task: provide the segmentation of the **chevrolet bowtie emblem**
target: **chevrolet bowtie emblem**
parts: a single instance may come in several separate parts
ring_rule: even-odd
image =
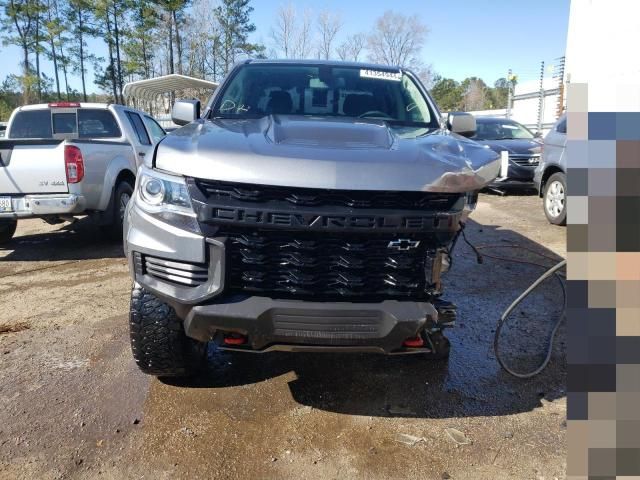
[[[405,251],[419,247],[420,241],[415,240],[403,239],[399,239],[395,240],[389,242],[388,247],[389,249],[393,249],[403,251]]]

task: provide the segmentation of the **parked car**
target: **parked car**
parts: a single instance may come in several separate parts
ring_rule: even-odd
[[[544,145],[540,165],[536,168],[534,180],[538,193],[543,199],[543,210],[549,222],[558,225],[566,225],[566,157],[565,150],[567,137],[566,133],[567,123],[566,115],[562,115],[547,134],[544,140]]]
[[[163,130],[149,115],[126,106],[91,103],[58,102],[20,107],[13,112],[8,124],[6,138],[0,140],[0,242],[6,242],[12,238],[19,219],[39,217],[53,224],[77,215],[93,214],[110,235],[116,238],[122,238],[122,221],[126,204],[133,193],[136,171],[141,159],[151,152],[154,144],[166,135]]]
[[[476,117],[477,133],[471,138],[479,143],[487,146],[499,154],[503,151],[508,152],[508,167],[506,172],[501,171],[500,176],[491,186],[498,189],[517,188],[534,188],[533,178],[535,169],[539,162],[542,142],[536,135],[523,125],[513,120],[494,117]]]
[[[193,374],[204,364],[206,343],[214,340],[224,349],[246,352],[289,351],[358,351],[447,357],[450,345],[441,331],[455,320],[455,306],[441,298],[441,273],[447,269],[450,250],[464,212],[473,207],[473,193],[492,181],[500,168],[497,154],[464,137],[475,132],[475,119],[469,114],[450,114],[446,128],[432,99],[413,72],[387,66],[327,61],[251,61],[236,65],[216,91],[201,115],[198,100],[175,102],[172,121],[185,126],[162,139],[152,158],[146,158],[125,217],[125,248],[134,281],[131,297],[130,320],[132,354],[142,372],[160,376]]]
[[[7,127],[5,123],[4,122],[0,122],[0,138],[2,138],[5,136],[6,128]]]

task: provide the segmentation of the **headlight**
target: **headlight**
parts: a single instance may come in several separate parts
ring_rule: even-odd
[[[138,194],[138,206],[147,213],[168,223],[178,227],[199,233],[200,231],[192,205],[185,181],[183,177],[165,174],[142,166],[139,171]]]

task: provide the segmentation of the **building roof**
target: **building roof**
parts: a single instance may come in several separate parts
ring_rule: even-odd
[[[123,90],[123,95],[128,98],[135,98],[147,100],[153,100],[161,95],[175,90],[196,89],[215,90],[219,83],[178,74],[172,74],[163,76],[126,83]]]

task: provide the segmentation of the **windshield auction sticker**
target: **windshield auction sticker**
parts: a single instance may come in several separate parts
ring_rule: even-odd
[[[385,80],[396,81],[401,81],[402,76],[400,72],[383,71],[379,70],[365,69],[360,69],[360,77],[367,78],[372,78]]]

